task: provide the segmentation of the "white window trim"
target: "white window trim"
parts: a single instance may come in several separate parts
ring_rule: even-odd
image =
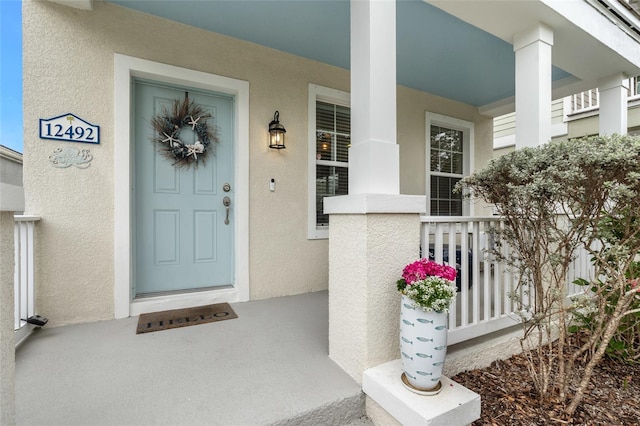
[[[321,101],[344,106],[350,107],[350,93],[313,84],[309,84],[308,107],[308,194],[308,239],[326,239],[330,236],[328,227],[319,230],[316,225],[316,120],[316,102]]]
[[[474,123],[472,122],[443,115],[430,112],[425,112],[425,153],[426,175],[425,189],[426,201],[426,208],[427,216],[431,216],[431,196],[430,192],[431,170],[431,160],[430,156],[431,144],[431,125],[440,126],[462,131],[463,135],[463,175],[468,176],[471,172],[474,161]],[[463,216],[469,216],[473,215],[473,205],[467,200],[463,199],[462,212]]]

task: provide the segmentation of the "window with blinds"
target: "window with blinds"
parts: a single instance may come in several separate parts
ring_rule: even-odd
[[[348,149],[350,145],[350,108],[344,106],[316,100],[316,165],[315,169],[316,227],[329,227],[329,216],[323,213],[323,198],[338,195],[348,195]]]
[[[463,130],[448,127],[431,123],[430,128],[430,139],[429,143],[430,157],[430,186],[430,214],[434,216],[463,216],[463,203],[462,194],[454,191],[454,187],[465,175],[465,136]]]

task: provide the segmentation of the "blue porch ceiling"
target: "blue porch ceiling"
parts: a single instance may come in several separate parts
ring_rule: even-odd
[[[515,57],[512,45],[445,12],[420,0],[397,0],[397,81],[402,85],[479,107],[515,95]],[[111,0],[112,3],[189,25],[251,42],[349,70],[350,54],[350,6],[348,0],[303,0],[167,1],[145,0]],[[562,70],[553,68],[554,81],[570,75]]]

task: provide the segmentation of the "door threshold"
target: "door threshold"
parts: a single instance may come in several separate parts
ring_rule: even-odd
[[[224,286],[215,286],[199,288],[194,289],[178,290],[168,291],[149,293],[145,293],[137,294],[134,299],[134,302],[142,299],[146,299],[155,297],[174,296],[185,294],[189,294],[194,293],[211,291],[225,289],[231,289],[234,287],[231,285],[226,285]]]
[[[139,295],[130,303],[130,316],[136,316],[145,313],[157,312],[166,310],[187,308],[225,302],[230,303],[239,301],[239,292],[234,286],[219,286],[193,290],[181,291],[174,291],[158,293],[150,293]]]

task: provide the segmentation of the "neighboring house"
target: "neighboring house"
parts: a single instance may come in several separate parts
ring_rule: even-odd
[[[493,157],[493,118],[517,110],[516,146],[537,145],[552,135],[551,101],[608,82],[602,108],[609,114],[604,127],[621,129],[622,87],[627,75],[640,75],[640,19],[616,0],[454,1],[215,1],[211,2],[24,0],[23,21],[25,213],[38,216],[35,268],[37,310],[54,326],[127,317],[146,312],[224,301],[234,302],[329,290],[329,356],[360,384],[365,369],[398,358],[398,296],[393,285],[403,267],[428,245],[442,261],[443,239],[473,253],[472,265],[462,256],[462,299],[469,295],[467,282],[473,279],[474,303],[478,302],[480,263],[483,223],[474,218],[491,212],[489,207],[466,202],[452,189],[457,181]],[[188,97],[213,115],[210,125],[220,140],[198,167],[173,167],[173,158],[160,155],[157,129],[151,125],[165,107]],[[495,318],[487,318],[491,310],[463,312],[450,325],[452,342],[464,340],[494,330],[487,322],[504,323],[502,310],[495,308]],[[268,148],[269,124],[277,118],[286,129],[285,150]],[[203,134],[195,125],[180,130],[193,151]]]
[[[565,139],[595,135],[599,134],[599,92],[597,88],[552,101],[552,139]],[[509,113],[494,119],[494,148],[497,156],[510,151],[515,147],[515,113]],[[627,84],[627,133],[632,134],[640,134],[640,77],[635,76],[628,79]]]
[[[22,158],[22,154],[0,144],[0,211],[18,212],[22,212],[24,208],[23,175]]]

